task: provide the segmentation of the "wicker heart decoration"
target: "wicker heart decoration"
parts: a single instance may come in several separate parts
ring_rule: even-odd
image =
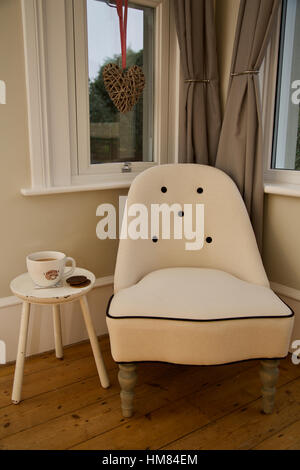
[[[143,71],[140,67],[135,65],[131,67],[126,71],[120,69],[117,64],[109,63],[104,67],[103,72],[104,85],[111,99],[116,107],[122,114],[132,110],[133,107],[137,102],[145,86],[145,77]]]

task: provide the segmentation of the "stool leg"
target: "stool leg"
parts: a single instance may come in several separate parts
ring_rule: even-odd
[[[17,357],[15,369],[13,388],[12,395],[12,402],[17,405],[21,399],[21,394],[23,378],[26,349],[28,329],[29,320],[30,312],[30,304],[24,301],[22,308],[21,320],[19,338]]]
[[[94,356],[101,384],[103,388],[108,388],[110,384],[103,359],[101,355],[98,340],[93,325],[90,313],[86,296],[83,296],[79,299],[85,323],[90,341]]]
[[[54,329],[55,345],[56,357],[59,359],[63,359],[63,354],[62,333],[61,324],[60,309],[60,305],[58,304],[54,304],[53,307],[53,317]]]

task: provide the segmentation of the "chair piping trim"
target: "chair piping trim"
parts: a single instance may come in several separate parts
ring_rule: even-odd
[[[170,317],[166,318],[154,316],[121,316],[119,317],[110,315],[109,311],[112,300],[114,296],[113,294],[109,300],[107,307],[106,313],[106,317],[118,320],[131,319],[150,319],[170,321],[196,322],[201,323],[216,322],[225,321],[248,320],[272,319],[281,319],[292,318],[295,314],[293,310],[281,299],[280,300],[288,307],[291,312],[291,315],[271,316],[259,316],[253,317],[249,316],[241,317],[228,318],[208,319],[198,319],[176,318]]]

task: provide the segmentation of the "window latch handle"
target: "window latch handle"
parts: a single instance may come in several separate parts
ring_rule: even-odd
[[[131,173],[132,171],[132,166],[131,162],[125,162],[123,165],[122,169],[122,173]]]

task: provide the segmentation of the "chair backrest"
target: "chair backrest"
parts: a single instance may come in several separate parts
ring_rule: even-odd
[[[186,250],[187,239],[175,240],[163,240],[159,236],[155,243],[152,238],[133,240],[129,238],[120,240],[115,273],[115,292],[135,284],[146,275],[156,270],[173,267],[200,267],[221,270],[229,273],[245,281],[265,286],[269,285],[253,231],[243,200],[234,182],[223,172],[212,167],[193,164],[179,164],[157,166],[143,172],[135,179],[130,189],[127,202],[128,209],[132,204],[144,204],[151,214],[151,204],[193,204],[204,204],[205,217],[204,222],[205,241],[203,248],[197,251],[190,251]]]

